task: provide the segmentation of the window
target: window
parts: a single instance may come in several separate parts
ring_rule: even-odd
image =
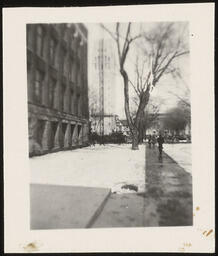
[[[43,28],[41,26],[37,26],[36,39],[36,53],[41,57],[43,57],[44,40],[44,35]]]
[[[42,99],[42,90],[43,80],[43,76],[42,72],[41,72],[38,70],[36,70],[35,83],[35,89],[34,87],[35,91],[34,89],[35,95],[35,99],[36,103],[41,103]]]
[[[49,47],[50,45],[49,49],[50,55],[50,60],[52,65],[55,65],[55,59],[56,55],[55,57],[56,51],[56,44],[55,40],[51,38],[50,40],[50,44]]]
[[[74,114],[74,94],[73,90],[71,90],[70,97],[70,109],[72,114]]]
[[[72,37],[71,44],[71,49],[73,50],[75,47],[75,41]]]
[[[37,120],[37,125],[36,136],[36,140],[38,143],[38,144],[42,145],[42,139],[45,125],[45,121],[43,120]]]
[[[50,107],[54,107],[55,95],[56,80],[52,79],[50,80],[49,89],[49,105]]]
[[[76,82],[79,87],[81,84],[81,69],[80,64],[79,62],[76,66],[77,70],[76,75]]]
[[[68,30],[69,29],[65,28],[64,35],[64,39],[67,43],[68,37]]]
[[[58,126],[58,122],[51,122],[51,133],[49,145],[49,149],[52,149],[54,147],[55,143],[55,137],[57,130]]]
[[[70,70],[69,71],[70,75],[70,79],[72,82],[76,82],[76,74],[77,76],[76,68],[76,64],[71,58],[70,65]]]
[[[73,73],[72,75],[73,71],[73,66],[72,59],[70,59],[69,64],[69,68],[67,74],[68,72],[68,77],[70,81],[73,81],[72,77]]]
[[[65,146],[65,136],[67,128],[67,123],[62,123],[62,138],[61,142],[62,146],[61,144],[62,147]]]
[[[63,82],[61,89],[62,90],[61,99],[61,108],[64,112],[64,109],[65,95],[66,86]]]
[[[81,125],[78,125],[78,138],[80,135],[81,129]]]
[[[71,139],[73,136],[74,131],[75,127],[75,124],[71,124]]]
[[[66,53],[64,53],[63,58],[63,73],[66,77],[67,75],[67,65],[68,67],[67,62],[67,57]]]
[[[80,105],[81,105],[80,102],[80,94],[78,94],[77,97],[77,113],[80,117],[81,113],[81,112]]]

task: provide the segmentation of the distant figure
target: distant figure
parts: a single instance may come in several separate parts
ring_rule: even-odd
[[[148,140],[149,148],[151,148],[152,139],[151,135],[149,135]]]
[[[152,135],[151,142],[152,140],[153,149],[156,143],[156,135],[154,135],[156,134]]]
[[[157,139],[159,151],[159,158],[162,159],[162,151],[163,147],[164,139],[161,134],[160,134],[158,138]]]

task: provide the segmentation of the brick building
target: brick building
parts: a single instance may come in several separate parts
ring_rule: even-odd
[[[87,64],[87,28],[82,24],[27,24],[27,73],[28,95],[28,113],[29,135],[29,152],[30,156],[43,154],[45,153],[87,145],[88,141],[88,124],[89,120],[88,101]]]

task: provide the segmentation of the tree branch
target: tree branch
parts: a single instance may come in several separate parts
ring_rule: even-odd
[[[137,95],[138,95],[139,97],[140,93],[136,88],[134,84],[132,83],[130,79],[128,80],[134,89]]]
[[[120,43],[120,38],[119,27],[119,23],[117,23],[116,26],[116,40],[118,51],[119,62],[121,63],[121,58]]]
[[[190,53],[188,52],[190,51],[185,51],[180,53],[179,53],[174,56],[177,57]]]
[[[122,52],[122,56],[123,56],[126,50],[126,48],[128,45],[128,39],[131,27],[131,23],[129,21],[128,25],[125,38],[124,41],[123,49]]]
[[[136,40],[137,39],[141,37],[141,34],[138,35],[128,40],[128,42],[129,44]]]

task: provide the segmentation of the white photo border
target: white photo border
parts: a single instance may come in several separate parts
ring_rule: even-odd
[[[214,3],[205,3],[201,4],[176,4],[125,6],[95,7],[34,8],[3,8],[3,70],[4,160],[4,187],[5,253],[18,253],[27,252],[34,244],[33,251],[40,252],[162,252],[214,252],[215,244],[215,175],[214,134],[215,130],[214,115]],[[31,231],[29,225],[29,186],[30,176],[28,150],[28,126],[26,56],[26,23],[59,23],[90,22],[118,22],[185,21],[189,21],[190,26],[191,94],[192,118],[192,147],[193,203],[194,225],[190,227],[161,227],[127,228],[49,230]],[[204,231],[213,230],[209,236],[204,236]],[[195,211],[198,206],[200,211]]]

